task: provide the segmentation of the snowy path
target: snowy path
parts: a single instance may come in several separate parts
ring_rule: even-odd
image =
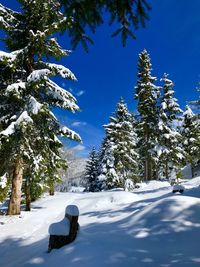
[[[35,203],[32,213],[22,213],[22,218],[12,218],[0,216],[0,266],[9,267],[19,267],[23,266],[27,267],[40,266],[50,267],[54,266],[87,267],[130,267],[134,266],[139,267],[148,266],[157,267],[161,266],[165,267],[170,266],[186,266],[191,267],[200,265],[199,243],[200,229],[200,189],[196,187],[200,182],[200,178],[198,178],[185,184],[188,189],[184,195],[172,195],[171,189],[167,183],[153,182],[147,186],[137,190],[133,193],[118,191],[95,193],[59,193],[54,197],[45,197]],[[75,242],[58,250],[54,250],[49,254],[46,253],[48,242],[48,226],[53,222],[61,220],[64,215],[65,206],[72,203],[78,205],[81,212],[79,222],[81,227],[77,238]]]
[[[64,207],[69,204],[71,204],[76,197],[76,195],[59,194],[54,197],[46,197],[41,199],[33,204],[32,212],[22,212],[21,216],[9,217],[4,218],[0,219],[0,230],[0,238],[1,242],[0,247],[0,266],[4,266],[8,267],[15,266],[22,266],[23,262],[30,258],[35,257],[43,252],[47,251],[48,237],[48,228],[52,221],[59,221],[64,215]],[[51,204],[53,199],[53,206]],[[3,261],[1,265],[2,259]]]

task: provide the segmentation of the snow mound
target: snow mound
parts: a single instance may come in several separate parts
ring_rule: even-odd
[[[113,192],[113,193],[109,195],[109,199],[110,203],[127,204],[135,202],[141,200],[141,198],[137,195],[133,193],[129,192],[121,191],[116,192],[117,191]]]
[[[69,192],[78,193],[82,193],[85,189],[85,187],[77,186],[72,186],[69,191]]]
[[[170,186],[170,183],[167,181],[161,181],[151,180],[153,181],[149,181],[145,183],[145,182],[139,184],[140,186],[140,190],[136,190],[138,191],[142,190],[142,192],[145,188],[145,191],[152,190],[161,189],[159,188],[168,187]]]
[[[133,203],[138,201],[141,200],[140,196],[139,196],[136,194],[128,192],[117,190],[119,191],[115,191],[96,193],[91,193],[94,198],[95,208],[97,208],[101,210],[106,208],[107,207],[111,208],[117,205],[118,206]]]
[[[200,176],[197,177],[192,179],[190,179],[190,180],[185,182],[184,185],[186,189],[196,188],[200,186]]]

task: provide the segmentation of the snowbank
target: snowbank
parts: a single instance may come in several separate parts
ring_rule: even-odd
[[[82,266],[89,267],[130,267],[134,266],[145,267],[165,266],[176,267],[196,267],[200,265],[199,247],[200,225],[200,190],[199,185],[200,177],[183,183],[186,189],[183,195],[173,195],[169,183],[151,181],[133,193],[118,190],[98,193],[57,193],[53,198],[47,196],[34,203],[32,213],[22,212],[21,216],[12,217],[0,216],[0,240],[1,244],[0,255],[0,266],[9,267],[46,267],[63,266],[78,267]],[[48,243],[48,228],[52,223],[63,219],[63,208],[67,205],[77,205],[80,211],[79,221],[80,229],[77,238],[73,243],[58,250],[53,250],[50,254],[46,254]],[[63,233],[59,227],[59,233]]]
[[[140,186],[139,190],[136,191],[141,191],[146,190],[144,191],[150,190],[161,189],[159,188],[169,187],[170,185],[171,184],[167,181],[161,181],[151,180],[153,181],[143,182],[139,184]]]

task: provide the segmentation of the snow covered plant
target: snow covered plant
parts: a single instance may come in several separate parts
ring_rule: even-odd
[[[132,180],[130,179],[128,179],[125,181],[124,188],[126,192],[131,191],[134,189],[134,184]]]
[[[137,138],[135,130],[135,121],[132,115],[129,111],[122,97],[117,105],[116,112],[110,118],[110,122],[106,125],[104,125],[106,136],[102,144],[102,145],[98,162],[99,162],[99,176],[105,175],[105,182],[108,188],[119,187],[124,187],[125,181],[130,178],[134,184],[138,179],[138,155],[136,147],[137,142]]]
[[[160,102],[158,117],[158,139],[157,154],[159,161],[159,167],[164,170],[162,176],[168,179],[170,175],[170,171],[175,171],[176,175],[180,172],[181,164],[184,158],[184,151],[181,144],[182,138],[180,133],[177,128],[174,124],[174,121],[180,120],[180,114],[182,114],[182,111],[179,106],[177,99],[174,97],[173,82],[169,79],[167,74],[164,74],[163,78],[160,80],[164,83],[161,97]]]
[[[89,155],[89,157],[86,164],[85,171],[85,176],[87,188],[88,191],[93,192],[98,191],[97,179],[98,173],[98,156],[95,147],[93,147]]]
[[[62,126],[56,117],[53,113],[52,108],[61,108],[74,112],[80,110],[73,95],[61,87],[52,80],[51,77],[58,76],[65,79],[76,80],[74,74],[67,68],[58,64],[46,62],[47,59],[54,58],[58,60],[63,56],[67,56],[69,52],[61,48],[56,39],[54,34],[61,31],[66,19],[60,10],[59,1],[53,0],[38,0],[34,1],[26,0],[20,0],[21,11],[17,12],[0,5],[1,27],[5,32],[5,42],[8,52],[0,51],[0,84],[1,88],[0,93],[0,157],[3,168],[2,173],[12,170],[12,184],[15,189],[11,191],[11,197],[8,212],[8,214],[20,214],[20,201],[22,178],[29,179],[27,186],[31,186],[31,182],[35,177],[39,175],[43,182],[53,184],[57,169],[65,166],[65,162],[61,159],[59,150],[62,145],[57,136],[61,135],[80,142],[80,136],[65,126]]]
[[[177,174],[180,172],[181,164],[183,163],[184,155],[184,151],[182,147],[182,136],[175,126],[173,122],[180,120],[180,115],[182,111],[179,106],[177,99],[174,97],[173,82],[169,79],[166,73],[161,80],[163,84],[162,86],[155,85],[157,78],[151,75],[151,67],[150,58],[146,50],[144,50],[139,54],[138,67],[138,77],[137,84],[135,88],[135,98],[138,102],[137,108],[138,114],[138,122],[137,126],[138,142],[140,161],[143,179],[148,180],[160,178],[169,178],[171,170],[174,169]]]
[[[138,119],[137,131],[138,135],[138,143],[140,159],[140,163],[142,167],[142,175],[144,180],[150,180],[156,178],[156,164],[157,158],[155,154],[154,148],[157,142],[157,132],[158,128],[157,117],[158,110],[157,105],[158,99],[160,95],[160,91],[161,87],[156,85],[157,78],[152,76],[151,71],[151,61],[149,55],[145,49],[139,54],[138,65],[138,69],[137,78],[138,76],[137,84],[135,87],[135,99],[138,101],[137,108],[139,114]]]
[[[189,105],[186,105],[185,111],[183,114],[183,120],[181,130],[182,135],[183,139],[183,146],[185,153],[185,164],[190,163],[191,167],[191,172],[193,178],[195,175],[195,166],[197,163],[200,157],[200,153],[199,149],[200,145],[200,122],[198,117],[199,116],[194,114]]]

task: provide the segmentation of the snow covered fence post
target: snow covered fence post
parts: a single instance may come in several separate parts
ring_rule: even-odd
[[[65,210],[65,216],[63,220],[59,222],[51,224],[49,228],[49,232],[50,236],[49,239],[48,252],[55,248],[61,248],[61,247],[74,241],[77,235],[77,232],[79,227],[78,223],[79,211],[78,207],[75,205],[68,205]]]

